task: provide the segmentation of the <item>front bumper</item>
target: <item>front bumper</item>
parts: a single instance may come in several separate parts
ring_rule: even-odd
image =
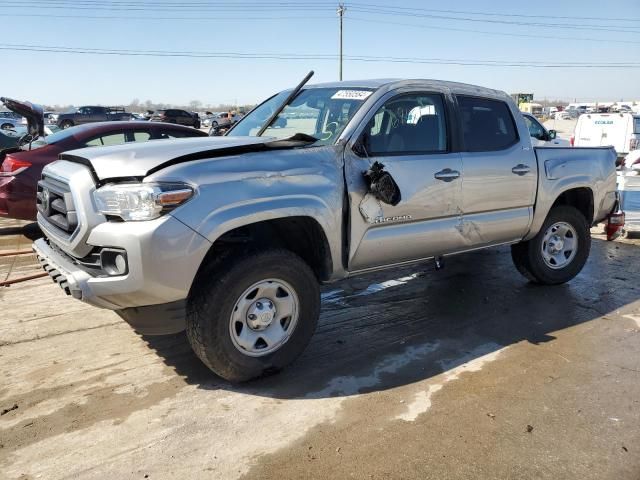
[[[37,240],[32,247],[43,268],[68,295],[98,307],[115,310],[176,302],[185,299],[200,265],[211,245],[209,241],[170,215],[155,220],[142,222],[105,222],[93,228],[86,243],[93,247],[114,248],[126,250],[129,271],[123,275],[110,276],[102,269],[90,270],[84,267],[74,258],[44,239]]]

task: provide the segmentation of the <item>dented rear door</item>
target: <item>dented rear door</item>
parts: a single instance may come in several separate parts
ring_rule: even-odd
[[[462,221],[457,227],[469,249],[521,240],[528,230],[532,219],[537,185],[537,162],[530,141],[529,133],[523,118],[515,108],[502,99],[456,95],[463,145],[462,159],[464,174],[462,185]]]

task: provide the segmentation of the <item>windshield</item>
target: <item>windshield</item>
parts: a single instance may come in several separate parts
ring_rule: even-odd
[[[333,144],[356,112],[374,90],[359,88],[346,89],[342,88],[311,88],[300,92],[271,123],[265,131],[262,136],[281,138],[288,138],[300,133],[311,136],[318,140],[313,145],[324,145]],[[256,136],[264,124],[287,97],[290,92],[281,92],[263,103],[241,120],[227,135],[231,136]]]

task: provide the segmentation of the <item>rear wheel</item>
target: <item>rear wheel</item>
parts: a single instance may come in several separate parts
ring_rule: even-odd
[[[511,246],[512,258],[516,267],[520,273],[533,282],[547,285],[560,284],[568,281],[575,277],[582,269],[588,257],[590,250],[591,240],[588,223],[583,214],[574,207],[563,205],[552,209],[538,234],[531,240]]]
[[[269,250],[264,252],[247,254],[224,261],[210,264],[199,274],[190,296],[187,318],[187,334],[192,347],[200,359],[218,375],[232,382],[245,381],[280,370],[298,357],[306,347],[315,330],[320,310],[320,296],[318,283],[312,270],[300,257],[286,250]]]

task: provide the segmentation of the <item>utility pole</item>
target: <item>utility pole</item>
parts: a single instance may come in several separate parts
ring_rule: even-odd
[[[343,77],[343,18],[346,8],[343,3],[339,3],[337,13],[339,17],[339,80],[342,81]]]

